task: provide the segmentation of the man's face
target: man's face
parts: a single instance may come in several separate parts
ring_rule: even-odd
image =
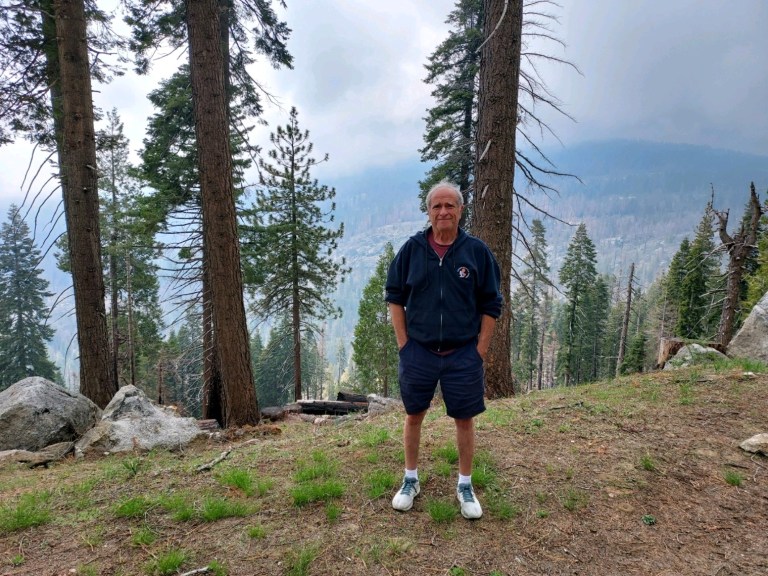
[[[458,230],[459,222],[464,206],[460,206],[455,194],[451,189],[441,189],[435,191],[431,199],[431,203],[429,209],[429,220],[434,231],[441,233],[454,233]]]

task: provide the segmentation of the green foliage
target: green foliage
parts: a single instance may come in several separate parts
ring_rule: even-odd
[[[148,546],[154,543],[157,538],[157,534],[148,526],[142,526],[134,532],[131,537],[131,543],[135,546]]]
[[[286,560],[287,572],[287,576],[307,576],[309,573],[309,568],[311,564],[315,559],[319,552],[319,548],[315,545],[309,545],[293,551]]]
[[[21,495],[15,504],[12,503],[0,505],[0,533],[8,533],[48,523],[51,519],[51,513],[49,503],[51,494],[47,492],[35,492]]]
[[[429,162],[431,166],[424,180],[419,183],[421,190],[422,210],[428,190],[435,184],[443,180],[455,182],[465,194],[464,203],[470,205],[468,193],[474,174],[476,121],[477,115],[477,87],[476,82],[479,72],[479,54],[477,50],[483,40],[483,2],[479,0],[466,0],[456,3],[456,7],[448,16],[447,23],[451,26],[447,39],[442,42],[429,57],[425,82],[433,87],[432,95],[435,99],[435,106],[427,111],[424,146],[420,151],[422,162]]]
[[[647,453],[641,457],[641,465],[644,470],[652,472],[657,470],[657,467],[651,455]]]
[[[741,486],[743,482],[743,478],[741,474],[736,471],[732,470],[726,470],[724,473],[724,478],[727,484],[737,487]]]
[[[252,496],[255,492],[254,483],[253,479],[248,471],[237,468],[232,469],[227,469],[217,476],[217,480],[223,485],[237,488],[243,492],[246,496]]]
[[[376,499],[389,492],[396,486],[397,479],[391,471],[377,470],[367,476],[366,481],[368,485],[367,494],[372,499]]]
[[[647,514],[643,515],[641,519],[644,524],[650,526],[656,524],[656,519],[653,515]]]
[[[426,503],[426,509],[431,519],[436,523],[448,523],[453,521],[457,517],[458,511],[457,506],[452,502],[447,502],[443,500],[433,499],[428,499]]]
[[[459,458],[458,449],[454,443],[449,443],[434,449],[434,455],[439,458],[444,460],[450,464],[454,464],[458,463]]]
[[[312,329],[312,321],[339,317],[341,312],[330,296],[349,271],[344,260],[338,261],[334,255],[344,231],[343,223],[336,229],[329,227],[333,220],[335,190],[312,179],[311,172],[318,161],[310,156],[312,149],[308,131],[300,131],[297,110],[292,108],[288,125],[278,128],[271,136],[272,148],[268,153],[270,161],[260,160],[260,186],[255,204],[247,215],[243,256],[251,264],[245,271],[245,282],[256,298],[258,314],[263,317],[284,317],[291,314],[290,326],[295,357],[301,358],[301,334]],[[303,367],[294,361],[295,398],[300,399]],[[326,212],[322,205],[331,202]]]
[[[391,243],[387,242],[368,283],[365,287],[359,304],[358,313],[359,318],[354,330],[352,361],[356,367],[356,389],[363,393],[377,393],[386,396],[399,397],[398,380],[398,348],[387,304],[384,299],[385,285],[388,267],[394,258],[394,251]]]
[[[249,512],[249,508],[244,503],[230,499],[221,497],[208,497],[203,500],[200,511],[200,518],[206,522],[213,522],[222,519],[232,517],[241,517],[246,516]]]
[[[114,515],[121,518],[142,518],[154,504],[151,500],[143,496],[138,496],[120,500],[114,507]]]
[[[61,383],[61,375],[55,364],[49,359],[46,344],[53,338],[54,332],[48,324],[50,312],[44,301],[53,295],[48,290],[48,282],[40,277],[42,270],[38,267],[41,256],[30,235],[30,230],[15,204],[10,206],[7,221],[0,229],[0,391],[28,376],[39,376]]]
[[[189,556],[187,552],[179,549],[171,549],[164,553],[157,556],[154,560],[149,562],[146,566],[146,573],[150,576],[169,576],[178,572],[182,565],[189,560]]]
[[[598,379],[598,366],[609,306],[609,296],[607,282],[598,276],[596,270],[596,251],[584,224],[580,224],[570,243],[559,274],[560,281],[565,288],[566,302],[558,321],[558,335],[561,345],[557,357],[558,373],[562,376],[565,386]]]
[[[342,510],[341,506],[335,502],[331,501],[328,501],[325,506],[326,517],[329,522],[335,522],[340,517]]]
[[[301,507],[319,501],[328,501],[335,498],[340,498],[344,493],[344,487],[339,481],[333,480],[328,480],[321,483],[305,483],[297,486],[291,490],[294,506]]]
[[[255,539],[262,539],[266,537],[266,529],[260,525],[255,526],[251,526],[247,527],[247,533],[250,538]]]

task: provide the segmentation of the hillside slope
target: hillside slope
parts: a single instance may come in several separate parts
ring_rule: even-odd
[[[218,574],[243,575],[533,575],[755,575],[768,573],[768,459],[741,451],[739,442],[766,429],[768,374],[751,375],[733,367],[716,373],[697,369],[651,374],[580,387],[550,390],[491,403],[477,421],[478,451],[474,479],[485,515],[474,523],[457,516],[452,423],[437,406],[426,420],[420,469],[423,490],[410,513],[396,513],[389,504],[403,467],[400,413],[317,425],[299,421],[231,432],[225,442],[206,442],[179,453],[115,455],[55,464],[49,469],[0,467],[0,573],[6,575],[101,575],[178,574],[218,562]],[[11,531],[9,521],[20,516],[18,502],[48,515],[40,525]],[[225,448],[233,451],[210,472],[195,473],[196,466],[214,460]],[[217,519],[216,510],[231,510],[230,517]],[[169,551],[175,551],[177,562],[168,564]],[[314,493],[314,502],[301,500]]]

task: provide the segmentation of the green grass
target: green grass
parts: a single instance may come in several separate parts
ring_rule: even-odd
[[[741,474],[735,471],[731,470],[726,470],[724,473],[724,478],[727,484],[737,487],[741,486],[743,482],[743,478]]]
[[[141,518],[154,506],[152,501],[143,496],[137,496],[120,501],[115,506],[113,511],[115,516],[122,518]]]
[[[298,549],[291,552],[286,560],[286,567],[287,569],[286,576],[307,576],[309,573],[309,568],[311,564],[316,558],[319,552],[318,547],[314,545],[310,545]]]
[[[142,526],[132,533],[131,542],[133,546],[148,546],[154,543],[157,538],[157,534],[152,529],[147,526]]]
[[[45,524],[51,521],[51,514],[49,501],[51,496],[49,491],[24,494],[20,496],[17,503],[0,506],[0,533],[13,532],[40,525]]]
[[[149,562],[146,566],[146,573],[151,576],[169,576],[177,573],[183,564],[189,559],[189,555],[185,551],[178,549],[172,549],[162,554],[157,556],[154,560]]]
[[[445,523],[452,522],[457,517],[458,511],[456,503],[452,501],[447,503],[445,500],[432,499],[428,499],[426,503],[426,509],[431,519],[437,523]]]
[[[312,462],[302,462],[298,470],[295,475],[296,482],[306,482],[317,479],[324,478],[330,478],[336,473],[336,467],[335,463],[331,462],[323,452],[319,451],[312,452]]]
[[[225,566],[219,562],[214,560],[209,563],[207,567],[208,571],[215,576],[227,576],[228,572]]]
[[[342,507],[334,501],[330,501],[326,503],[325,510],[327,520],[331,523],[337,521],[340,516],[342,512]]]
[[[459,459],[458,449],[455,444],[449,443],[435,449],[434,452],[434,456],[440,459],[449,464],[455,465]]]
[[[76,576],[98,576],[98,571],[95,566],[89,565],[80,564],[76,569]]]
[[[128,478],[132,478],[137,475],[141,467],[142,463],[141,459],[134,457],[123,459],[122,464],[123,468],[128,472]]]
[[[206,522],[213,522],[222,519],[232,517],[242,517],[248,515],[250,511],[248,507],[245,503],[218,496],[212,496],[204,499],[201,505],[200,514],[200,518]]]
[[[254,481],[249,472],[246,470],[238,468],[232,468],[224,471],[216,477],[219,483],[225,486],[238,489],[250,498],[255,492]]]
[[[376,499],[390,492],[396,485],[397,479],[391,471],[377,470],[368,475],[366,479],[367,487],[367,491],[366,492],[369,498]]]
[[[266,537],[267,532],[265,528],[259,524],[255,526],[251,526],[247,527],[246,532],[249,538],[256,539],[262,539]]]
[[[585,494],[573,488],[569,488],[564,494],[561,499],[563,507],[572,512],[577,510],[586,506],[588,502],[588,496]]]
[[[360,440],[362,444],[368,447],[375,447],[385,443],[390,439],[390,433],[388,429],[379,427],[372,427],[367,428],[360,436]]]
[[[321,483],[313,484],[306,483],[295,487],[291,491],[291,495],[295,506],[300,507],[319,501],[328,501],[334,498],[340,498],[344,493],[344,487],[339,481],[333,480],[329,480]]]
[[[653,472],[657,470],[657,467],[651,455],[647,453],[641,457],[641,466],[645,471]]]
[[[490,515],[500,520],[508,521],[518,516],[521,511],[517,505],[509,501],[501,495],[495,493],[493,496],[489,495],[483,503],[488,511]]]

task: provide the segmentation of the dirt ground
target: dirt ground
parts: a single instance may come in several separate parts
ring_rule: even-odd
[[[42,525],[0,533],[0,575],[62,575],[217,574],[197,571],[216,560],[220,575],[452,575],[650,575],[743,576],[768,574],[768,458],[740,450],[742,440],[768,430],[768,376],[745,374],[738,370],[716,373],[698,369],[654,374],[488,402],[488,410],[477,421],[477,463],[484,477],[477,492],[486,514],[477,522],[456,516],[441,517],[438,510],[458,510],[454,494],[457,473],[450,456],[454,427],[439,406],[428,416],[423,434],[420,470],[422,491],[410,513],[395,513],[389,504],[394,488],[380,495],[372,493],[372,478],[390,473],[399,482],[403,465],[400,413],[319,425],[299,421],[246,430],[224,442],[206,441],[181,453],[123,454],[64,461],[43,470],[10,465],[0,469],[0,507],[6,516],[24,494],[47,491],[50,516]],[[185,494],[196,508],[206,497],[225,496],[248,506],[246,515],[214,521],[176,519],[159,502],[175,494]],[[342,497],[297,507],[293,491],[300,482],[298,473],[314,461],[331,462],[332,477],[344,488]],[[249,496],[220,482],[220,473],[237,468],[266,483],[264,493]],[[139,516],[123,517],[116,513],[118,503],[142,496],[149,505]],[[158,562],[169,550],[183,550],[184,560],[177,569],[161,568]],[[207,473],[194,470],[231,447],[231,453]],[[155,535],[152,542],[137,542],[141,530]]]

